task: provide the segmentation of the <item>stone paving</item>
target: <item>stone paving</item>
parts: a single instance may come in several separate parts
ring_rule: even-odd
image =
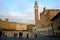
[[[38,38],[33,37],[35,38],[20,38],[8,37],[4,37],[0,38],[0,40],[60,40],[60,38],[56,37],[52,37],[40,36],[36,37]]]
[[[50,37],[39,35],[37,35],[37,39],[33,34],[30,33],[32,32],[28,32],[29,34],[29,38],[26,37],[26,33],[28,33],[24,31],[23,33],[24,33],[22,38],[16,37],[3,37],[3,35],[0,39],[1,40],[60,40],[60,38],[56,37]],[[9,35],[9,33],[11,34],[12,32],[11,33],[9,31],[8,33],[5,34]],[[17,33],[18,33],[18,32],[17,31]]]

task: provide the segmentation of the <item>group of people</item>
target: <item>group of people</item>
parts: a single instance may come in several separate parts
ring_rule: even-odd
[[[23,32],[19,32],[19,38],[22,38]],[[26,34],[27,38],[29,38],[29,33]],[[37,34],[33,35],[36,37],[34,38],[37,38]]]
[[[23,34],[23,32],[19,32],[19,38],[22,38]],[[14,37],[17,37],[18,34],[16,33],[14,33]],[[0,31],[0,39],[2,35],[2,31]],[[29,33],[28,34],[27,32],[26,37],[29,38]],[[33,35],[37,38],[37,34]],[[4,36],[4,33],[3,34]]]
[[[22,38],[23,32],[19,32],[19,38]]]
[[[19,38],[22,38],[23,34],[23,32],[19,32]],[[14,37],[17,37],[17,33],[14,33]],[[28,39],[29,34],[27,33],[26,35]]]
[[[19,32],[19,38],[22,38],[23,32]],[[27,39],[29,35],[27,32],[26,36],[27,34]]]

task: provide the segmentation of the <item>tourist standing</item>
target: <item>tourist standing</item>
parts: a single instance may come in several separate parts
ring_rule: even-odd
[[[37,38],[37,34],[35,34],[35,38]]]
[[[35,27],[35,38],[37,38],[37,29]]]
[[[19,38],[22,38],[23,32],[19,32]]]
[[[0,39],[2,35],[2,31],[0,31]]]
[[[14,37],[17,37],[17,33],[14,33]]]

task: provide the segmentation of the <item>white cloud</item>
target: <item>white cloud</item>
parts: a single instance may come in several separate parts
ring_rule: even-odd
[[[29,15],[30,10],[29,12],[21,13],[9,12],[11,13],[4,12],[0,12],[0,18],[4,19],[7,18],[11,21],[16,22],[17,22],[21,23],[19,22],[23,23],[34,23],[34,16]],[[32,12],[32,11],[31,10],[31,12]],[[33,22],[31,22],[31,21],[32,21]]]
[[[21,22],[21,23],[34,23],[34,7],[32,6],[32,3],[29,2],[29,1],[26,0],[12,0],[13,3],[12,5],[14,4],[14,6],[13,7],[11,6],[12,7],[11,10],[12,10],[12,8],[13,8],[13,11],[12,12],[11,11],[5,12],[5,10],[2,11],[0,11],[0,18],[5,19],[5,18],[8,18],[10,21],[14,21],[14,22]],[[7,9],[9,9],[10,10],[10,7],[8,8],[8,6],[7,6],[8,4],[7,3],[9,3],[7,2],[6,4],[5,0],[2,1],[2,2],[4,4],[3,6],[7,7]],[[11,2],[11,1],[10,1]],[[14,8],[13,8],[14,7]]]

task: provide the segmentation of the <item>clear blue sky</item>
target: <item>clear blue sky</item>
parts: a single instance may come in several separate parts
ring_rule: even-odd
[[[4,20],[6,18],[10,19],[8,20],[11,21],[15,22],[28,23],[34,23],[34,1],[36,0],[0,0],[0,18],[2,18]],[[60,9],[60,0],[37,0],[39,5],[39,14],[41,10],[42,11],[44,6],[48,9]]]

